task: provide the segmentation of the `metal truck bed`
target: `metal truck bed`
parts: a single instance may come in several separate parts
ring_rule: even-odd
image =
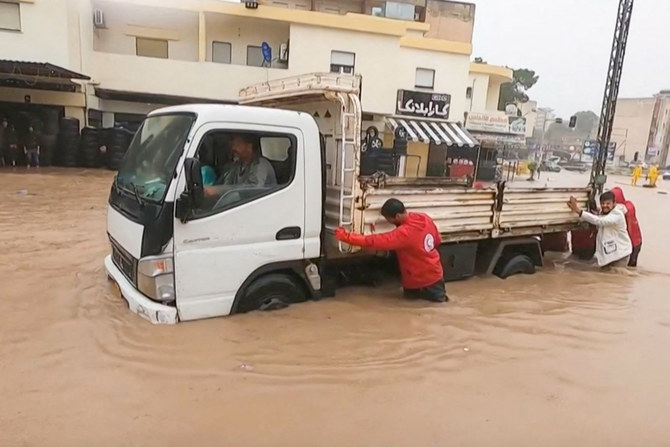
[[[326,162],[326,179],[325,222],[328,233],[326,237],[326,251],[329,257],[345,256],[355,252],[356,248],[343,246],[333,239],[332,231],[338,226],[344,226],[352,230],[366,234],[384,232],[392,229],[380,215],[381,205],[392,196],[402,200],[410,211],[426,213],[434,219],[446,243],[542,234],[569,230],[577,225],[578,217],[570,212],[566,204],[570,196],[575,196],[585,207],[588,200],[589,190],[585,188],[536,188],[496,185],[482,189],[473,189],[452,179],[440,178],[360,177],[360,142],[362,113],[358,96],[360,92],[360,77],[325,73],[314,73],[255,85],[240,91],[240,103],[284,108],[303,111],[315,117],[325,142]]]

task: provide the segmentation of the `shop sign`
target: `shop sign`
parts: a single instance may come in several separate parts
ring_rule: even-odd
[[[448,119],[450,107],[450,94],[431,93],[405,90],[398,90],[396,109],[396,114],[400,115],[441,119]]]
[[[509,124],[509,133],[520,135],[526,135],[526,117],[508,116]]]
[[[509,120],[507,116],[503,114],[499,114],[475,112],[472,112],[467,115],[466,129],[473,131],[505,133],[509,133]]]
[[[584,143],[584,147],[581,154],[591,157],[595,156],[598,152],[598,142],[595,140],[586,140]],[[610,141],[608,148],[608,155],[607,160],[613,161],[615,156],[616,148],[616,142]]]

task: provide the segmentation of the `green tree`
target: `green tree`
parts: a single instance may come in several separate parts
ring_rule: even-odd
[[[599,116],[591,111],[581,111],[574,114],[577,118],[575,129],[576,133],[585,140],[591,138],[595,138],[597,134],[599,122]]]
[[[527,69],[518,69],[513,71],[513,81],[509,83],[505,83],[501,87],[498,108],[500,110],[504,110],[506,106],[511,103],[515,104],[519,104],[527,102],[529,98],[526,92],[538,82],[539,77],[533,70]]]

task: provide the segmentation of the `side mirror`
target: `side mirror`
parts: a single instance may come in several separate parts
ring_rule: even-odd
[[[186,183],[186,190],[182,192],[176,203],[175,210],[175,214],[183,223],[187,221],[193,210],[199,207],[203,200],[204,196],[203,183],[201,169],[201,164],[199,160],[195,158],[187,158],[184,162],[184,171]]]

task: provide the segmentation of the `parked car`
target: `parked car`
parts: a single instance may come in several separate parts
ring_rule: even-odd
[[[636,166],[640,166],[643,168],[641,169],[647,170],[649,167],[649,165],[643,161],[639,160],[637,161],[631,162],[629,166],[631,168],[635,168]]]
[[[662,176],[663,180],[670,180],[670,169],[665,169],[667,170],[663,171]]]
[[[555,161],[551,160],[550,161],[546,161],[542,162],[541,166],[541,170],[547,172],[559,172],[561,171],[561,167]]]

